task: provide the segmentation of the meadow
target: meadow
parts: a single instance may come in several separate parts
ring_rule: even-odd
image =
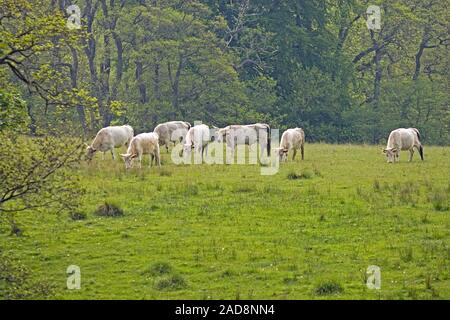
[[[79,174],[87,190],[80,218],[44,213],[20,213],[16,219],[23,232],[22,236],[10,236],[7,224],[0,224],[0,246],[4,253],[15,257],[31,270],[31,278],[52,284],[56,299],[450,299],[450,147],[425,147],[425,161],[421,161],[416,151],[413,162],[407,163],[408,153],[402,151],[400,163],[388,164],[381,152],[381,146],[306,144],[304,161],[297,159],[282,165],[276,175],[262,176],[259,165],[171,165],[169,154],[162,150],[162,167],[149,169],[147,156],[141,170],[136,168],[126,172],[121,158],[113,161],[108,153],[104,162],[98,154],[90,164],[84,163],[73,174]],[[68,290],[66,286],[68,265],[78,265],[81,270],[81,290]],[[367,269],[371,264],[381,268],[381,290],[367,289]],[[95,213],[105,202],[123,209],[122,216],[100,216]]]

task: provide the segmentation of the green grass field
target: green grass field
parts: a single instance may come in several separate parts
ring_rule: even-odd
[[[136,169],[126,172],[122,160],[112,161],[109,154],[104,162],[99,154],[90,165],[85,164],[78,170],[88,190],[83,210],[87,219],[74,221],[65,215],[23,213],[17,216],[17,222],[25,233],[19,237],[9,235],[8,225],[1,224],[0,243],[5,253],[13,255],[31,270],[33,279],[48,281],[55,286],[56,299],[65,299],[450,299],[450,147],[425,147],[425,161],[421,162],[417,152],[412,163],[407,163],[408,153],[402,151],[400,163],[387,164],[379,146],[307,144],[305,161],[298,160],[282,165],[278,174],[271,176],[261,176],[259,165],[170,165],[169,155],[162,149],[162,169],[147,167],[147,156],[142,170]],[[381,267],[381,290],[371,290],[366,287],[366,269],[370,264]],[[66,286],[68,265],[78,265],[81,269],[81,290],[68,290]],[[119,217],[99,217],[93,213],[106,201],[120,206],[125,214]]]

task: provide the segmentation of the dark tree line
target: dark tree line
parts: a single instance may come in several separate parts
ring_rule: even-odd
[[[281,129],[297,126],[303,126],[309,141],[380,143],[395,127],[419,127],[427,143],[449,144],[448,54],[449,36],[448,1],[432,0],[389,0],[381,3],[381,30],[369,30],[366,25],[368,2],[363,0],[335,1],[318,0],[304,1],[156,0],[87,0],[77,1],[57,0],[21,1],[2,0],[0,63],[3,87],[13,87],[26,102],[27,113],[31,120],[30,133],[36,135],[61,127],[75,134],[90,135],[104,125],[129,123],[138,131],[149,131],[159,122],[177,119],[192,121],[199,120],[218,126],[229,124],[263,121]],[[69,15],[66,10],[70,4],[77,4],[81,11],[81,29],[68,30],[65,23]],[[28,22],[23,12],[37,12],[38,19]],[[44,30],[30,34],[27,27]],[[23,28],[14,24],[14,19],[21,19]],[[56,14],[59,20],[48,23]]]

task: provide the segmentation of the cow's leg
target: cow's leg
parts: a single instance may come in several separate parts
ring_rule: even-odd
[[[138,155],[139,165],[140,170],[142,167],[142,154],[140,154]]]
[[[154,158],[154,155],[150,153],[149,156],[149,168],[151,168]]]
[[[266,145],[264,143],[260,142],[259,144],[260,154],[259,153],[260,157],[260,161],[261,163],[261,159],[264,157],[264,153],[266,150]]]
[[[160,156],[159,149],[157,149],[155,155],[155,161],[159,168],[161,165],[160,160]]]
[[[411,162],[414,154],[414,148],[412,148],[408,151],[410,151],[409,162]]]
[[[292,160],[295,160],[296,152],[297,154],[297,150],[295,147],[293,150],[293,155]]]
[[[208,152],[208,144],[205,144],[207,145],[203,148],[204,150],[204,155],[207,156]],[[202,153],[202,162],[204,157]]]
[[[301,157],[303,161],[304,159],[304,146],[302,143],[301,148]]]
[[[232,164],[232,162],[234,159],[234,146],[230,144],[229,146],[227,143],[226,150],[226,164]]]
[[[115,160],[115,151],[113,147],[111,150],[110,149],[112,155],[112,159]]]

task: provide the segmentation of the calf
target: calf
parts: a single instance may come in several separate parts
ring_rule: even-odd
[[[201,154],[202,162],[203,160],[204,152],[207,156],[207,152],[208,144],[211,142],[210,131],[208,126],[204,124],[200,124],[190,128],[186,135],[185,140],[184,138],[183,152],[185,155],[185,157],[189,157],[191,153],[192,149],[194,149],[194,152]]]
[[[150,168],[154,158],[157,165],[160,166],[160,158],[159,137],[156,133],[152,132],[153,133],[142,133],[134,137],[131,141],[126,154],[120,154],[124,160],[126,169],[130,169],[133,165],[133,160],[138,157],[139,161],[139,168],[143,167],[142,166],[142,154],[150,154],[150,161],[149,166]]]
[[[268,124],[260,123],[245,125],[230,125],[217,131],[217,141],[220,143],[225,141],[227,146],[231,151],[230,155],[227,155],[227,163],[231,163],[230,161],[234,159],[234,155],[235,149],[237,145],[252,145],[258,142],[260,147],[260,155],[262,156],[266,150],[268,156],[270,156],[271,141],[270,132],[270,127]]]
[[[287,129],[283,134],[281,138],[280,147],[276,149],[277,152],[280,158],[280,162],[283,161],[287,161],[288,152],[292,149],[293,151],[293,155],[292,160],[294,160],[298,149],[302,150],[301,151],[301,157],[304,161],[304,151],[305,135],[303,129],[299,128],[294,128],[292,129]]]

